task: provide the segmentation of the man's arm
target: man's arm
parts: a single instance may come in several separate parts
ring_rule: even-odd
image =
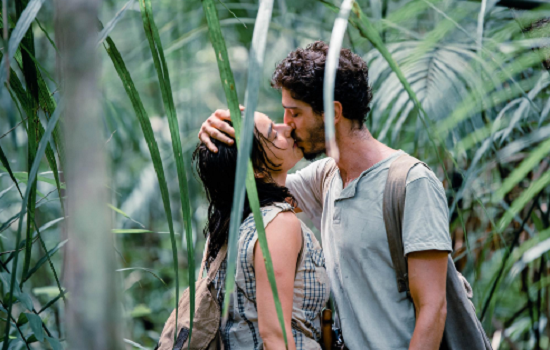
[[[446,276],[447,270],[448,252],[444,251],[429,250],[410,253],[408,257],[409,289],[414,303],[416,314],[416,323],[414,333],[408,350],[439,350],[445,325],[446,315]]]
[[[407,179],[406,196],[403,223],[403,233],[404,253],[408,260],[409,287],[416,311],[416,323],[414,332],[410,343],[409,350],[438,350],[444,331],[446,316],[446,281],[448,253],[452,251],[452,244],[449,232],[448,207],[444,189],[441,183],[432,171],[421,165],[417,165],[410,170]]]

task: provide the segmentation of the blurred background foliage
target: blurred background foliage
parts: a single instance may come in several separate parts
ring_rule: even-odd
[[[396,75],[377,49],[350,24],[343,44],[367,60],[374,97],[367,124],[374,136],[393,148],[405,150],[428,163],[443,182],[448,194],[455,262],[474,287],[474,303],[495,349],[550,349],[550,209],[550,4],[544,1],[358,0],[357,4],[370,19],[426,110],[429,133]],[[153,349],[163,326],[175,304],[174,268],[168,227],[156,176],[144,136],[131,103],[103,45],[97,47],[102,61],[99,79],[105,148],[110,157],[110,189],[114,232],[123,307],[124,335],[127,348]],[[167,61],[188,174],[197,273],[204,245],[203,229],[208,205],[190,161],[201,123],[215,110],[227,108],[201,2],[197,0],[180,1],[154,0],[153,9]],[[43,243],[32,244],[29,278],[17,277],[22,290],[13,292],[16,299],[10,349],[58,347],[54,340],[40,343],[40,320],[31,315],[28,319],[21,304],[31,301],[49,336],[64,342],[64,305],[45,251],[50,251],[51,261],[61,280],[63,275],[63,213],[53,173],[45,158],[39,171],[35,217]],[[187,246],[179,195],[171,138],[157,77],[137,1],[104,0],[100,19],[104,24],[122,14],[109,34],[123,58],[149,115],[166,173],[178,243],[180,291],[187,287]],[[276,63],[297,47],[303,47],[316,40],[329,41],[338,1],[296,1],[276,0],[269,35],[258,109],[281,123],[283,115],[279,93],[270,87],[270,77]],[[255,0],[219,1],[217,6],[241,103],[244,99],[248,56],[258,4]],[[19,186],[25,189],[28,167],[28,112],[17,98],[12,75],[8,94],[0,94],[0,146]],[[3,304],[0,308],[1,328],[5,327],[11,261],[21,197],[4,164],[0,170],[0,251]],[[54,2],[46,1],[32,26],[35,53],[33,61],[56,101],[61,87],[56,70],[57,51],[54,45]],[[9,29],[17,19],[16,1],[6,1]],[[29,90],[18,63],[11,62],[12,73],[22,82],[21,88]],[[48,116],[47,109],[39,105],[38,116],[44,126]],[[309,164],[301,161],[296,168]]]

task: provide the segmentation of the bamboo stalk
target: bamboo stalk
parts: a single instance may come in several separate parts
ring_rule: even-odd
[[[67,247],[64,283],[71,292],[71,299],[67,302],[66,316],[67,340],[70,349],[121,349],[120,325],[114,261],[115,255],[112,245],[111,222],[108,209],[105,205],[109,198],[106,186],[108,165],[102,135],[97,83],[98,68],[97,51],[97,19],[101,0],[56,0],[56,43],[60,53],[58,68],[62,80],[61,89],[65,103],[63,131],[65,141],[67,197],[66,207],[68,216],[65,229],[69,237]]]

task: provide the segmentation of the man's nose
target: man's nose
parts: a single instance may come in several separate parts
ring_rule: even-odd
[[[290,113],[285,113],[284,116],[284,124],[285,124],[290,127],[290,128],[295,129],[295,125],[292,119],[289,114]]]

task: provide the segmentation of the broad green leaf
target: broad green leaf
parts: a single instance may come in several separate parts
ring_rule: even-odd
[[[175,157],[181,203],[185,228],[187,248],[190,309],[189,339],[191,339],[193,327],[195,308],[195,268],[192,229],[192,219],[187,177],[182,152],[182,148],[177,117],[170,80],[168,68],[164,54],[163,47],[157,27],[154,20],[152,11],[151,0],[139,0],[143,23],[144,28],[151,52],[153,56],[154,64],[159,81],[162,98],[165,110],[168,120],[172,144],[172,149]],[[177,251],[175,235],[171,233],[171,238],[173,254],[176,289],[176,304],[179,297],[179,283],[177,257]],[[176,306],[176,330],[177,328],[178,311]],[[174,340],[177,336],[174,332]]]
[[[37,341],[43,342],[44,340],[44,331],[42,327],[42,322],[41,317],[33,313],[27,313],[26,316],[29,322],[30,327],[36,337]]]

